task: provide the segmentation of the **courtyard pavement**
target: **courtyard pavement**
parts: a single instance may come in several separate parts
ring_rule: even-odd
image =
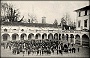
[[[14,55],[13,53],[12,55],[12,51],[8,49],[3,49],[5,48],[1,47],[1,57],[84,57],[89,57],[89,48],[84,47],[80,47],[80,51],[78,53],[77,48],[77,46],[76,45],[74,46],[76,49],[76,53],[65,53],[64,51],[62,55],[60,54],[57,55],[56,52],[53,54],[48,55],[46,54],[42,55],[32,54],[32,53],[29,55],[25,53],[24,56],[23,55],[22,53]]]

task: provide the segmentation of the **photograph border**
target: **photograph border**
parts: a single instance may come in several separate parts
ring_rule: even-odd
[[[1,57],[1,46],[0,46],[0,56],[1,58],[89,58],[89,57]],[[90,0],[2,0],[0,1],[1,4],[1,1],[89,1],[89,4],[90,4]],[[90,32],[89,32],[89,51],[90,51]],[[0,28],[0,35],[1,35],[1,28]],[[89,22],[90,22],[90,16],[89,16]],[[0,44],[1,44],[1,39],[0,39]],[[1,20],[0,20],[0,24],[1,24]],[[90,30],[90,27],[89,27],[89,30]],[[0,11],[0,13],[2,12]],[[1,14],[0,14],[1,17]],[[1,6],[0,7],[1,8]],[[1,36],[0,37],[1,38]],[[0,18],[1,19],[1,18]],[[89,25],[90,25],[90,24]],[[0,25],[1,26],[1,25]],[[90,56],[90,55],[89,56]]]

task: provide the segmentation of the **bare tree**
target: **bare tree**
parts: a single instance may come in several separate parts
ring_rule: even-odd
[[[37,23],[38,22],[35,15],[32,15],[28,14],[29,18],[30,17],[28,21],[30,23]]]
[[[20,14],[19,9],[14,9],[13,5],[12,4],[4,3],[2,1],[1,6],[1,17],[2,21],[7,21],[8,20],[10,22],[17,22],[17,20],[20,16]]]
[[[63,31],[64,29],[69,30],[69,28],[70,26],[70,29],[74,29],[75,27],[75,25],[71,20],[69,13],[67,13],[62,17],[61,22],[61,24]]]
[[[56,19],[55,20],[53,24],[58,25],[58,23]]]
[[[65,16],[64,14],[63,18],[66,22],[66,25],[69,25],[70,23],[71,18],[70,17],[69,13],[65,13]]]
[[[69,29],[70,21],[71,19],[69,13],[65,13],[65,14],[61,19],[61,25],[63,30],[66,29],[66,30]]]
[[[66,25],[67,23],[65,19],[64,18],[63,16],[61,19],[61,25]]]
[[[22,20],[17,21],[19,22],[23,21],[24,15],[21,19]]]

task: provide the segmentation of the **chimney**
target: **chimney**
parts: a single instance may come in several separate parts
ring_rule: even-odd
[[[46,17],[42,17],[42,23],[45,24],[46,22]]]

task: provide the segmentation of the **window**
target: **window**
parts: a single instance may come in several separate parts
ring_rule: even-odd
[[[5,32],[7,32],[7,29],[4,29]]]
[[[85,15],[87,15],[87,10],[85,10]]]
[[[84,27],[87,27],[87,20],[88,19],[84,20]]]
[[[20,30],[23,31],[24,31],[24,29]]]
[[[12,30],[17,30],[15,29],[14,29]]]
[[[78,21],[78,27],[80,27],[80,25],[81,21]]]
[[[30,28],[29,30],[31,30]]]
[[[81,12],[79,12],[79,18],[81,16]]]
[[[9,36],[5,35],[3,37],[3,41],[7,41],[8,37]]]

